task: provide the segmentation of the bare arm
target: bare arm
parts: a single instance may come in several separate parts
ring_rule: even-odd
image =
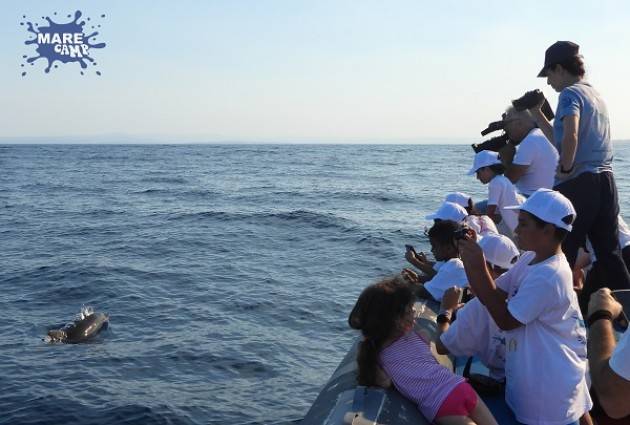
[[[530,165],[511,164],[506,170],[504,174],[512,183],[516,183],[526,172]]]
[[[628,394],[630,394],[630,381],[626,380],[615,373],[610,367],[609,362],[615,347],[615,340],[611,321],[605,320],[597,320],[590,328],[588,342],[588,355],[591,378],[596,392],[603,408],[610,417],[618,419],[630,415],[630,403],[628,403]]]
[[[486,211],[486,215],[490,217],[495,223],[499,223],[501,221],[501,217],[497,212],[497,205],[487,205]]]
[[[578,131],[579,117],[576,115],[568,115],[563,118],[563,134],[559,164],[561,169],[568,170],[573,168],[578,142]]]
[[[415,253],[414,251],[408,250],[405,255],[405,259],[411,264],[416,267],[424,273],[431,279],[437,273],[433,267],[433,263],[427,260],[424,253]]]
[[[507,293],[496,286],[486,267],[485,260],[481,249],[470,235],[466,235],[466,239],[459,241],[460,254],[463,262],[470,286],[481,302],[486,308],[499,328],[503,330],[511,330],[524,325],[514,318],[509,311],[507,307]]]
[[[533,118],[538,126],[549,141],[554,144],[553,132],[553,128],[551,123],[546,117],[541,110],[542,103],[539,105],[529,110]]]
[[[616,345],[612,324],[609,320],[601,319],[592,324],[589,330],[587,351],[592,382],[601,404],[608,416],[617,419],[630,415],[630,403],[628,403],[628,394],[630,394],[630,382],[616,374],[610,367],[609,362]],[[588,309],[589,316],[600,309],[610,311],[613,317],[618,317],[621,312],[621,305],[613,299],[608,288],[603,288],[592,294]]]
[[[458,287],[452,287],[445,291],[440,306],[440,313],[445,313],[449,319],[453,314],[456,309],[462,306],[459,302],[463,293],[463,289]],[[437,333],[435,343],[437,352],[440,354],[449,354],[449,349],[441,342],[441,335],[448,330],[450,326],[449,321],[444,323],[437,323]]]

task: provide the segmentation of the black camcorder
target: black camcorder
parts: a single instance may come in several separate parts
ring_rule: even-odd
[[[529,109],[542,102],[541,110],[545,116],[548,120],[552,120],[555,116],[551,107],[541,90],[535,89],[537,90],[528,91],[521,97],[512,101],[512,105],[517,111],[521,111]]]
[[[549,103],[542,92],[537,89],[529,91],[519,98],[512,101],[513,107],[518,111],[529,109],[542,102],[541,110],[547,119],[552,121],[554,114]],[[475,153],[487,150],[498,152],[502,148],[510,141],[509,137],[505,133],[480,143],[471,144]],[[492,132],[504,129],[505,123],[506,113],[502,113],[502,120],[492,122],[488,124],[487,128],[481,131],[481,135],[485,136]],[[519,144],[512,141],[513,144]]]
[[[488,150],[492,151],[497,152],[507,144],[510,139],[505,133],[501,135],[497,136],[478,144],[472,144],[472,147],[475,153],[478,153],[484,150]]]

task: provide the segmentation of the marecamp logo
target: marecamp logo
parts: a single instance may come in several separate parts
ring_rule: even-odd
[[[27,31],[31,33],[30,38],[25,41],[25,45],[34,45],[37,56],[22,55],[26,62],[21,64],[23,78],[27,73],[26,64],[33,66],[38,59],[46,59],[48,63],[43,72],[49,73],[52,68],[58,68],[57,61],[63,64],[77,62],[80,66],[80,73],[84,76],[89,67],[97,67],[97,62],[91,55],[93,49],[102,49],[107,45],[102,42],[94,43],[99,32],[94,30],[89,36],[85,34],[85,27],[91,27],[90,31],[101,27],[101,25],[94,22],[88,17],[84,20],[78,21],[82,16],[81,11],[76,11],[72,21],[67,23],[57,23],[47,16],[41,18],[47,22],[42,25],[30,22],[20,22],[21,26],[27,25]],[[101,75],[101,71],[95,70],[96,75]],[[103,13],[99,18],[106,18]],[[72,14],[66,17],[71,18]],[[22,15],[25,20],[26,15]]]

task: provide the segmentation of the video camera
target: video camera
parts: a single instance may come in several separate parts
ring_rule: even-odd
[[[549,103],[542,92],[537,89],[529,91],[519,98],[512,101],[513,107],[518,111],[529,109],[542,102],[541,110],[547,119],[552,121],[554,114]],[[507,144],[511,139],[504,133],[483,142],[473,144],[472,147],[475,153],[485,150],[489,150],[497,152]],[[485,136],[490,133],[495,131],[504,129],[506,114],[503,112],[501,121],[495,121],[488,124],[487,128],[481,131],[481,135]],[[512,142],[516,145],[519,143]]]

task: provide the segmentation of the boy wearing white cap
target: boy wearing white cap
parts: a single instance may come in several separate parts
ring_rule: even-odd
[[[445,201],[439,208],[436,212],[435,212],[424,217],[428,220],[448,220],[453,221],[457,223],[461,223],[465,219],[468,214],[465,208],[458,204],[453,202]]]
[[[518,225],[515,230],[517,245],[525,252],[511,269],[494,281],[486,267],[481,248],[468,236],[459,243],[460,252],[471,287],[499,327],[506,332],[506,400],[520,422],[527,424],[548,425],[570,425],[578,422],[592,407],[585,378],[586,370],[586,332],[572,284],[572,271],[561,249],[561,244],[567,233],[571,231],[576,214],[571,202],[558,192],[547,189],[538,189],[522,205],[510,207],[519,211]]]
[[[439,354],[452,354],[458,356],[476,356],[489,370],[491,378],[501,381],[505,378],[505,337],[502,330],[495,323],[483,305],[478,298],[474,298],[457,311],[457,319],[451,324],[450,319],[457,306],[461,289],[454,287],[445,292],[443,297],[437,326],[438,330],[436,348]],[[490,274],[495,279],[511,268],[518,258],[520,252],[511,240],[505,236],[497,234],[488,234],[478,243],[483,251]]]
[[[517,224],[518,213],[505,209],[505,206],[520,204],[522,199],[517,193],[515,186],[503,175],[504,169],[497,152],[487,151],[481,151],[475,155],[474,160],[473,167],[469,170],[468,175],[475,175],[480,182],[484,184],[488,184],[488,205],[486,214],[493,218],[500,215],[507,228],[508,236],[511,236]]]

